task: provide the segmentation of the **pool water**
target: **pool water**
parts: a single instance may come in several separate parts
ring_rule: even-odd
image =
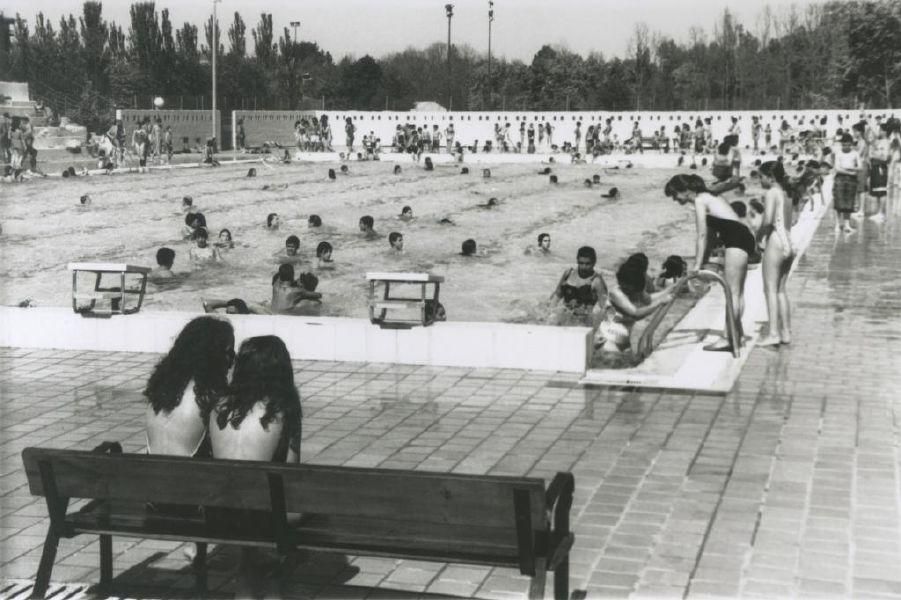
[[[656,270],[668,254],[692,255],[694,247],[693,213],[662,195],[663,184],[677,169],[606,169],[591,165],[553,165],[559,184],[549,184],[548,176],[537,174],[545,165],[503,164],[470,166],[470,175],[461,175],[459,165],[436,165],[434,172],[405,163],[401,174],[393,175],[393,162],[348,162],[349,173],[330,182],[326,172],[336,164],[245,165],[69,179],[50,178],[0,187],[0,302],[9,306],[30,297],[35,305],[70,306],[71,280],[66,264],[75,261],[119,262],[154,267],[156,250],[165,244],[176,251],[175,271],[185,275],[179,287],[162,290],[149,285],[145,309],[201,311],[201,298],[240,298],[267,303],[271,296],[271,278],[279,266],[272,255],[282,249],[287,235],[298,235],[304,260],[296,269],[314,271],[319,277],[323,316],[367,317],[367,271],[428,271],[445,276],[440,295],[450,321],[542,321],[542,303],[552,293],[564,269],[574,266],[577,247],[591,244],[599,254],[598,268],[609,283],[618,264],[632,252],[644,251]],[[222,264],[192,271],[188,254],[191,243],[180,238],[184,218],[180,198],[191,194],[196,208],[205,214],[212,241],[223,227],[232,231],[235,243]],[[316,270],[315,247],[324,239],[333,245],[333,270]],[[358,230],[358,219],[372,214],[380,239],[366,241]],[[543,231],[551,234],[552,244],[549,255],[525,254]],[[404,234],[405,250],[401,255],[390,249],[386,236],[393,230]],[[460,257],[461,242],[470,237],[478,242],[479,256]],[[265,229],[266,214],[279,213],[282,227],[274,233]],[[307,228],[307,216],[318,213],[325,224],[321,230]],[[404,205],[411,205],[415,219],[406,222],[396,218]],[[586,188],[582,181],[599,173],[602,184]],[[621,193],[615,200],[600,197],[614,185]],[[87,209],[78,205],[81,194],[90,194],[92,202]],[[492,209],[479,207],[495,196],[500,204]],[[248,166],[256,166],[257,178],[245,178]],[[491,178],[482,178],[481,168],[490,167]],[[454,224],[438,224],[445,217]]]

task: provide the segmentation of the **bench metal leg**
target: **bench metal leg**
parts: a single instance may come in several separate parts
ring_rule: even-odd
[[[50,579],[56,556],[60,537],[55,534],[52,525],[46,536],[41,558],[33,589],[32,588],[31,598],[43,598],[48,588]]]
[[[196,545],[196,554],[192,564],[195,574],[195,580],[197,591],[202,594],[206,593],[208,584],[207,579],[207,570],[206,561],[208,544],[199,541]]]
[[[529,596],[529,600],[537,600],[545,598],[546,570],[546,560],[541,558],[536,558],[535,565],[535,574],[531,579],[530,583]]]
[[[560,562],[554,571],[554,596],[555,600],[569,600],[569,560],[567,556]]]
[[[107,588],[112,582],[113,574],[112,539],[112,535],[99,535],[100,555],[100,587],[103,589]]]

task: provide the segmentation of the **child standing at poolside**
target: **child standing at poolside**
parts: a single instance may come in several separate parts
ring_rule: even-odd
[[[836,212],[836,231],[842,228],[845,233],[851,233],[856,230],[851,226],[850,217],[853,211],[857,193],[858,181],[858,174],[861,168],[861,161],[860,156],[854,148],[854,140],[852,136],[846,133],[842,138],[841,152],[834,153],[835,166],[835,176],[833,186],[833,205]]]

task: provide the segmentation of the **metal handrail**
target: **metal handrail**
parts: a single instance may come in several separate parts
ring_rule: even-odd
[[[639,341],[637,348],[637,354],[639,359],[643,360],[649,356],[653,350],[653,335],[667,313],[674,303],[679,292],[691,281],[695,279],[718,282],[722,286],[726,301],[726,333],[732,349],[733,356],[739,358],[741,348],[741,341],[740,329],[736,320],[731,292],[728,284],[722,276],[715,272],[707,270],[702,270],[683,277],[673,284],[671,289],[673,296],[671,300],[657,308],[653,314]]]

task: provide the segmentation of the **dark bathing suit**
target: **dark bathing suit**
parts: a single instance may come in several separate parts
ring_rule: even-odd
[[[561,288],[562,295],[564,303],[568,305],[575,304],[574,308],[582,308],[590,310],[597,303],[598,299],[597,293],[591,284],[597,276],[595,272],[589,279],[590,283],[576,287],[568,283],[564,283]],[[566,277],[566,281],[568,281],[573,272],[571,269]]]
[[[709,230],[716,234],[726,248],[737,248],[743,250],[749,255],[753,254],[756,249],[756,240],[748,227],[742,223],[734,220],[724,219],[710,215],[706,215],[706,223]]]

